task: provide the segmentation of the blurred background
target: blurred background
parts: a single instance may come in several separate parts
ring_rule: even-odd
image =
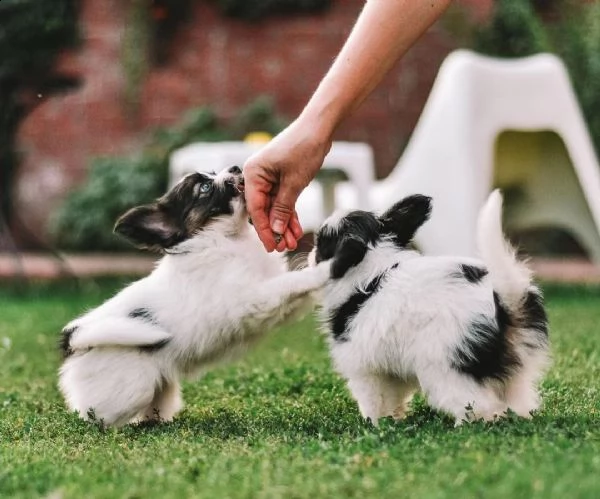
[[[94,252],[118,252],[129,248],[111,233],[116,217],[130,207],[158,197],[167,187],[170,152],[195,141],[241,140],[252,132],[276,133],[298,114],[339,51],[365,0],[4,0],[0,1],[0,250]],[[567,67],[597,152],[600,141],[600,3],[582,0],[458,0],[393,69],[359,110],[341,127],[335,139],[368,143],[374,150],[376,178],[386,178],[401,156],[422,111],[442,61],[456,48],[468,48],[484,54],[511,58],[549,51],[561,56]],[[575,240],[565,232],[521,234],[522,243],[543,254],[585,256]]]

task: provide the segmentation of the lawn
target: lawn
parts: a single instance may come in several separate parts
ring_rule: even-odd
[[[0,286],[0,497],[118,497],[141,498],[163,497],[252,498],[390,497],[399,498],[600,498],[600,288],[550,287],[546,289],[555,362],[543,385],[544,409],[530,421],[508,419],[494,425],[478,423],[455,428],[448,418],[430,410],[421,399],[415,401],[412,414],[403,422],[384,421],[377,429],[362,421],[341,380],[332,372],[325,346],[311,318],[275,333],[241,362],[223,367],[184,387],[186,407],[174,423],[109,430],[82,422],[65,410],[55,384],[59,357],[55,347],[59,330],[68,320],[112,294],[122,283],[105,281],[74,290],[64,284],[39,286],[24,293]]]

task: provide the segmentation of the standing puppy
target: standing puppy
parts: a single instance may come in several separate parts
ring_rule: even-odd
[[[218,362],[237,356],[275,326],[303,309],[311,308],[310,294],[325,283],[330,273],[329,264],[288,273],[286,263],[279,254],[267,254],[249,224],[243,193],[243,176],[238,166],[216,175],[196,173],[187,176],[155,203],[130,210],[117,221],[115,231],[142,247],[157,250],[165,255],[151,275],[134,283],[99,307],[71,322],[63,330],[61,344],[65,359],[60,371],[59,385],[69,407],[85,419],[94,416],[108,425],[119,426],[132,421],[154,419],[170,420],[181,409],[180,380],[202,372]]]
[[[390,415],[401,418],[414,391],[420,388],[432,406],[453,415],[457,422],[480,418],[490,420],[510,409],[524,418],[539,407],[538,385],[548,361],[547,319],[539,289],[532,284],[529,269],[516,259],[501,230],[502,195],[497,191],[492,193],[480,214],[478,226],[478,242],[482,261],[463,258],[423,256],[408,247],[416,231],[430,216],[430,198],[418,195],[405,198],[380,217],[361,211],[332,216],[319,230],[309,262],[313,265],[332,260],[332,278],[322,290],[321,312],[336,369],[345,378],[363,416],[376,423],[378,418]]]

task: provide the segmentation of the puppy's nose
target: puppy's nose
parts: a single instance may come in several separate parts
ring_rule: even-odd
[[[233,174],[241,174],[242,172],[241,168],[238,166],[233,166],[228,169],[228,173]]]

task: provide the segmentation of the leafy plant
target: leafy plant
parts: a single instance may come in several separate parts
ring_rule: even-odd
[[[235,118],[232,126],[235,137],[242,140],[248,133],[257,131],[266,132],[272,135],[276,134],[286,126],[286,121],[276,114],[273,99],[267,96],[260,96],[240,111],[239,115]]]
[[[560,24],[550,31],[556,53],[562,57],[568,67],[571,78],[597,152],[600,156],[600,11],[600,4],[594,3],[566,2],[563,9]]]
[[[287,15],[301,13],[317,13],[322,12],[329,8],[331,4],[331,0],[216,0],[218,6],[225,15],[250,21],[257,21],[266,17],[274,15]]]
[[[126,246],[112,234],[112,228],[117,217],[133,205],[142,204],[150,201],[161,193],[159,187],[162,182],[161,172],[142,158],[133,161],[126,158],[98,158],[92,161],[87,182],[83,188],[72,193],[56,215],[55,235],[61,247],[68,249],[94,248],[99,251],[117,249]]]
[[[529,0],[498,0],[495,4],[494,12],[490,23],[475,33],[474,44],[475,50],[488,55],[500,57],[523,57],[548,50],[549,46],[545,28]]]

